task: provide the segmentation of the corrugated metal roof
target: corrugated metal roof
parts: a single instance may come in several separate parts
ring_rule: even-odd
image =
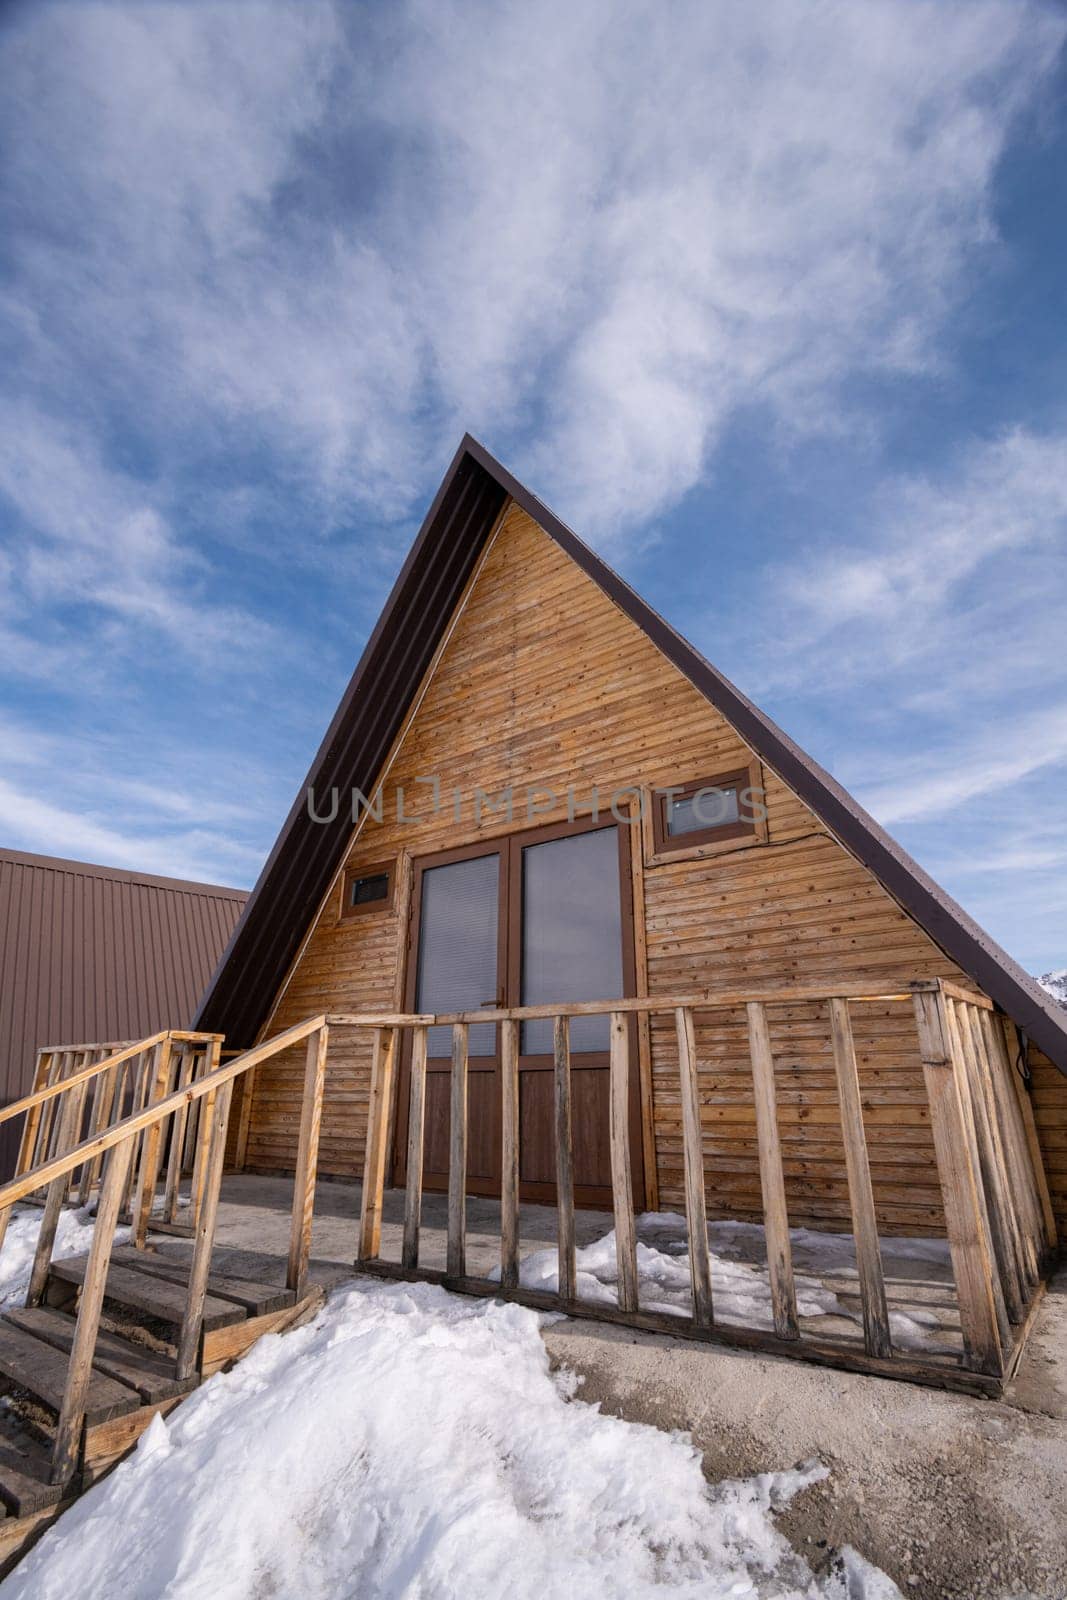
[[[201,1005],[195,1025],[224,1033],[233,1044],[252,1043],[347,846],[352,826],[344,803],[332,825],[312,821],[305,806],[307,789],[313,786],[320,805],[335,784],[346,797],[354,787],[370,795],[383,761],[461,593],[466,578],[508,498],[525,510],[736,728],[743,740],[797,793],[850,852],[873,872],[890,894],[967,974],[1067,1073],[1067,1021],[1050,996],[948,896],[854,798],[704,658],[477,441],[467,435],[461,443]]]
[[[0,848],[0,1097],[6,1103],[28,1092],[37,1049],[42,1045],[136,1039],[167,1027],[188,1027],[200,996],[234,928],[247,895],[236,889],[171,879]]]

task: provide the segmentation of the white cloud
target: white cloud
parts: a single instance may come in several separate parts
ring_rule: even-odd
[[[703,476],[723,424],[738,407],[761,403],[790,431],[849,427],[838,386],[854,372],[923,370],[939,362],[941,322],[974,249],[990,239],[989,186],[1014,113],[1040,90],[1065,24],[1041,5],[989,0],[807,4],[770,0],[759,7],[412,3],[374,14],[323,5],[55,5],[27,12],[6,37],[8,101],[21,133],[13,151],[13,192],[39,218],[39,174],[49,172],[45,225],[26,230],[19,264],[38,295],[22,322],[39,373],[62,385],[72,353],[133,393],[167,455],[217,427],[242,447],[257,440],[315,489],[328,514],[357,500],[391,516],[411,509],[464,424],[504,446],[536,424],[537,445],[520,451],[537,480],[582,525],[610,534],[664,510]]]

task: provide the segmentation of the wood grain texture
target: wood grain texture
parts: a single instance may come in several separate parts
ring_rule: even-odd
[[[558,1242],[558,1272],[559,1294],[565,1299],[574,1299],[576,1294],[576,1249],[574,1197],[572,1092],[569,1035],[569,1020],[564,1017],[556,1017],[553,1031],[555,1136]]]
[[[528,786],[557,792],[542,820],[564,820],[569,804],[628,785],[649,788],[744,765],[751,754],[733,729],[524,513],[511,507],[390,763],[380,823],[365,824],[345,859],[352,868],[471,843],[509,830],[501,811],[475,811],[475,788],[495,796],[510,785],[520,809]],[[877,994],[915,978],[941,977],[974,987],[772,771],[763,768],[768,839],[709,856],[652,865],[634,848],[635,922],[649,994],[684,995],[717,987],[858,984]],[[912,1008],[852,1005],[852,1023],[876,1217],[886,1233],[942,1233],[944,1216]],[[782,1005],[767,1011],[776,1065],[783,1172],[790,1218],[796,1225],[848,1229],[851,1206],[826,1008]],[[392,1010],[407,942],[398,907],[338,923],[335,893],[317,915],[284,992],[270,1031],[320,1011]],[[762,1208],[744,1009],[731,1017],[696,1020],[695,1048],[710,1207],[718,1215],[760,1221]],[[639,1035],[649,1185],[638,1203],[681,1208],[685,1195],[674,1029],[666,1018]],[[322,1170],[357,1177],[362,1170],[371,1067],[369,1041],[350,1029],[332,1044],[322,1131]],[[295,1051],[260,1068],[250,1106],[245,1154],[250,1168],[293,1169],[303,1066]],[[1067,1094],[1059,1077],[1061,1144],[1060,1209],[1067,1212]],[[424,775],[437,775],[445,802],[435,814]],[[396,818],[401,789],[409,822]]]
[[[864,1129],[859,1079],[848,1002],[842,999],[832,999],[829,1004],[831,1028],[854,1235],[863,1314],[865,1347],[869,1354],[885,1359],[893,1354],[866,1137]]]
[[[780,1338],[796,1338],[799,1334],[787,1204],[779,1134],[773,1058],[765,1006],[757,1001],[746,1006],[757,1131],[757,1143],[764,1216],[764,1231],[775,1331]]]

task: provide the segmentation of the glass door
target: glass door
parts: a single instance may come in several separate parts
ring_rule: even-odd
[[[407,992],[407,1008],[424,1013],[613,998],[634,993],[628,827],[583,821],[549,826],[415,862]],[[575,1017],[571,1025],[571,1079],[576,1203],[610,1207],[608,1016]],[[520,1025],[520,1193],[525,1200],[554,1202],[556,1174],[552,1022],[532,1019]],[[499,1194],[501,1121],[499,1027],[488,1023],[472,1026],[469,1036],[468,1187],[475,1194]],[[425,1135],[424,1185],[431,1189],[446,1189],[449,1157],[451,1029],[443,1025],[429,1030]],[[393,1182],[405,1181],[409,1043],[406,1039],[401,1069]],[[632,1150],[638,1163],[641,1150],[636,1031],[631,1052],[633,1088]]]

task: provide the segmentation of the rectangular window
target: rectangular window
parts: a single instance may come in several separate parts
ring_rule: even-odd
[[[738,770],[656,790],[653,799],[653,830],[657,854],[704,844],[755,836],[761,807],[761,797],[751,786],[751,773],[747,767]]]
[[[392,907],[393,893],[394,862],[367,867],[347,869],[344,876],[341,909],[342,920],[361,914],[389,911]]]

